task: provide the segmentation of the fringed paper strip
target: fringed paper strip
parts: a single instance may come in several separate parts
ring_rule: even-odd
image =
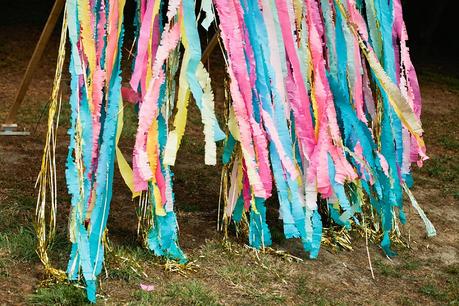
[[[132,190],[142,193],[139,210],[139,225],[146,246],[157,255],[175,259],[182,263],[188,261],[178,245],[177,222],[173,209],[174,199],[172,188],[173,173],[170,166],[174,165],[177,152],[184,134],[187,117],[187,108],[191,92],[201,112],[205,138],[205,164],[216,165],[216,142],[226,137],[220,129],[215,116],[213,96],[209,76],[201,62],[201,49],[195,14],[195,3],[191,1],[171,1],[166,8],[164,3],[156,1],[139,1],[136,18],[138,29],[137,49],[132,77],[130,82],[131,88],[139,98],[139,120],[133,156],[133,175]],[[180,60],[180,41],[185,49],[181,64],[178,93],[178,101],[175,102],[176,83],[175,79]],[[173,120],[173,129],[169,131],[169,123]]]
[[[104,259],[104,244],[107,220],[111,201],[118,116],[121,97],[121,74],[120,64],[123,35],[123,20],[124,0],[107,1],[67,0],[67,15],[71,52],[70,66],[71,80],[71,126],[69,130],[70,140],[66,174],[68,190],[72,197],[69,227],[69,231],[72,247],[67,272],[69,280],[78,280],[81,272],[85,281],[88,298],[91,302],[95,302],[97,277],[101,272]]]

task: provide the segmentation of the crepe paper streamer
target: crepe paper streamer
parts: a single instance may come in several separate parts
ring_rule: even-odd
[[[142,229],[145,232],[143,236],[145,245],[158,256],[168,256],[179,260],[186,261],[184,254],[180,250],[177,244],[177,225],[173,211],[165,212],[166,202],[171,210],[173,203],[173,195],[166,192],[172,182],[165,180],[165,174],[171,171],[161,163],[162,153],[165,144],[161,141],[167,133],[167,127],[164,123],[170,114],[166,112],[166,118],[161,110],[166,96],[166,73],[164,65],[166,60],[177,46],[180,38],[180,29],[179,24],[174,22],[179,8],[179,1],[170,3],[167,14],[167,23],[163,27],[160,12],[162,5],[157,1],[141,1],[141,7],[146,7],[145,11],[138,10],[139,29],[140,37],[137,43],[137,51],[131,85],[133,90],[137,92],[140,98],[139,107],[139,122],[133,159],[134,167],[134,187],[137,192],[145,191],[147,206],[145,210],[151,211],[143,218],[149,218],[147,227]]]
[[[413,207],[414,207],[424,223],[426,228],[427,235],[428,237],[432,237],[436,236],[436,229],[428,218],[423,210],[419,205],[417,201],[410,190],[405,183],[404,185],[403,183],[403,187],[409,198]]]
[[[66,33],[70,42],[70,140],[66,166],[67,189],[71,197],[69,232],[72,248],[66,273],[69,280],[84,279],[89,301],[96,302],[96,284],[103,265],[107,222],[112,194],[115,158],[122,176],[134,197],[138,199],[138,232],[145,246],[155,254],[185,265],[187,258],[179,246],[177,218],[174,211],[173,167],[185,132],[189,101],[193,98],[201,114],[205,144],[204,163],[211,165],[217,164],[217,142],[224,139],[222,186],[224,195],[223,224],[226,233],[231,220],[237,224],[246,223],[250,246],[263,248],[273,244],[267,218],[269,198],[277,194],[285,238],[299,238],[312,259],[319,255],[324,223],[344,227],[348,230],[355,226],[370,226],[381,235],[381,247],[388,256],[396,255],[391,248],[391,236],[406,219],[403,206],[403,192],[407,193],[412,205],[423,220],[429,237],[436,236],[436,230],[409,190],[413,183],[411,163],[421,166],[427,158],[421,122],[421,97],[415,70],[410,59],[401,1],[357,0],[201,0],[201,12],[206,15],[200,23],[195,13],[196,1],[138,0],[135,19],[135,56],[128,88],[122,88],[120,63],[123,38],[123,11],[125,0],[67,0],[42,165],[38,180],[39,192],[36,214],[39,256],[48,272],[62,279],[64,272],[51,266],[47,251],[55,232],[57,207],[55,148],[60,105],[58,94],[65,52]],[[217,20],[229,80],[226,84],[225,134],[217,122],[210,76],[201,60],[202,51],[198,29],[200,24],[206,30]],[[138,109],[138,125],[131,167],[118,146],[125,118],[123,100]],[[155,290],[153,285],[141,284],[142,290]],[[52,200],[47,205],[47,192]]]
[[[186,69],[187,82],[202,116],[202,121],[204,125],[205,143],[205,163],[211,165],[216,165],[216,141],[224,140],[225,136],[219,126],[214,113],[213,96],[212,90],[210,84],[210,79],[208,74],[201,62],[201,49],[196,22],[196,17],[194,13],[195,5],[194,1],[183,1],[183,21],[182,25],[183,33],[185,38],[183,42],[185,49],[190,50],[190,57],[187,58]]]
[[[70,105],[71,109],[71,126],[68,132],[70,139],[66,173],[67,185],[71,198],[71,208],[69,226],[69,231],[72,247],[67,272],[68,280],[78,280],[81,273],[86,284],[88,301],[96,302],[96,279],[102,268],[106,227],[112,190],[118,115],[121,93],[120,63],[123,34],[123,19],[124,1],[103,1],[67,0],[58,65],[53,91],[49,125],[52,131],[48,135],[53,137],[54,116],[62,64],[64,56],[65,34],[68,30],[71,49],[70,63],[71,87]],[[50,187],[55,195],[55,185]],[[51,234],[46,239],[53,239]],[[46,256],[43,260],[46,266]]]
[[[201,3],[201,11],[204,11],[205,13],[205,19],[202,20],[201,25],[207,30],[208,30],[210,25],[215,19],[215,17],[212,6],[212,1],[210,0],[203,0]]]
[[[121,150],[118,145],[120,139],[124,124],[124,108],[123,104],[124,96],[123,96],[119,103],[118,122],[116,138],[116,159],[120,173],[124,181],[132,193],[132,198],[140,197],[140,192],[136,192],[134,189],[134,184],[133,171],[123,154]]]
[[[228,134],[223,155],[224,171],[228,171],[224,214],[225,224],[232,218],[236,223],[241,222],[243,211],[250,212],[249,241],[255,248],[268,245],[264,203],[271,193],[271,177],[273,177],[280,205],[279,216],[283,219],[285,238],[301,238],[305,249],[314,259],[319,251],[322,232],[322,219],[318,209],[326,203],[330,216],[334,222],[349,229],[355,224],[360,224],[359,216],[369,204],[379,218],[373,218],[374,226],[383,230],[382,247],[388,256],[395,255],[390,246],[390,237],[395,219],[406,222],[402,204],[402,192],[407,183],[412,183],[410,164],[417,161],[419,165],[426,159],[420,120],[420,101],[419,88],[406,45],[407,37],[402,17],[400,1],[381,2],[372,0],[358,1],[350,0],[292,1],[267,0],[259,1],[215,0],[222,40],[226,51],[231,99],[228,112]],[[429,233],[433,234],[429,222],[425,221]]]
[[[175,259],[182,263],[188,261],[178,245],[177,223],[173,208],[174,198],[172,190],[172,172],[169,166],[174,164],[177,150],[184,132],[189,92],[191,90],[202,112],[205,125],[206,149],[206,163],[215,164],[216,159],[214,129],[218,127],[213,110],[213,97],[210,86],[210,80],[199,62],[200,56],[200,48],[197,33],[186,33],[196,28],[193,2],[187,2],[186,9],[180,0],[168,4],[166,14],[166,20],[162,20],[161,11],[167,8],[162,3],[150,1],[141,1],[139,6],[147,9],[138,11],[139,17],[139,37],[133,75],[130,83],[133,90],[137,91],[140,98],[139,107],[139,122],[133,159],[134,169],[134,191],[146,192],[146,203],[143,209],[152,211],[142,218],[152,218],[140,224],[147,224],[143,236],[147,247],[157,255]],[[174,78],[178,68],[178,49],[181,40],[186,50],[181,69],[178,108],[175,121],[176,131],[168,132],[168,124],[174,110],[175,86]],[[185,31],[186,25],[193,28]],[[220,139],[225,138],[221,131]],[[185,38],[191,35],[190,39]]]

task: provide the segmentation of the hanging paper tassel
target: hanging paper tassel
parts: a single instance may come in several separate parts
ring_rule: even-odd
[[[180,29],[177,17],[181,2],[170,3],[167,13],[167,22],[163,25],[161,14],[162,6],[158,1],[141,1],[138,12],[140,21],[139,38],[137,44],[137,51],[134,68],[130,84],[133,90],[138,92],[140,98],[139,113],[139,122],[133,158],[134,168],[134,191],[139,192],[146,192],[146,198],[150,212],[146,216],[151,219],[149,228],[143,229],[147,232],[144,236],[145,244],[158,256],[164,256],[186,262],[186,258],[178,246],[177,237],[177,222],[173,210],[172,173],[169,167],[164,165],[162,161],[165,144],[167,137],[167,122],[171,114],[168,89],[170,85],[166,79],[165,62],[174,52],[180,39]]]
[[[70,140],[66,174],[68,190],[72,197],[69,227],[72,249],[67,270],[69,280],[77,280],[81,271],[85,280],[88,299],[92,302],[96,302],[96,278],[101,273],[104,256],[104,244],[106,225],[111,201],[118,114],[121,96],[120,62],[123,33],[123,18],[124,0],[106,2],[106,1],[67,0],[67,16],[71,49],[70,70],[72,79],[70,100],[71,110],[71,126],[69,130]]]
[[[311,0],[301,1],[267,0],[259,1],[215,0],[223,44],[226,50],[232,102],[228,124],[229,129],[224,156],[225,169],[231,169],[225,204],[224,217],[240,221],[240,203],[244,202],[245,211],[250,211],[249,242],[255,247],[262,247],[263,235],[270,232],[263,221],[265,217],[263,202],[271,195],[271,175],[274,179],[280,206],[280,215],[284,223],[284,233],[287,238],[300,238],[312,259],[317,256],[321,241],[322,223],[318,208],[325,200],[327,213],[335,223],[350,229],[369,202],[380,217],[374,220],[376,228],[380,222],[383,235],[381,245],[387,255],[395,255],[390,248],[390,236],[395,219],[405,222],[402,204],[402,192],[405,182],[411,185],[410,162],[426,160],[420,120],[419,89],[406,44],[407,39],[399,1],[382,3],[368,0],[364,4],[350,0]],[[434,232],[429,221],[425,221],[430,234]]]
[[[182,263],[186,262],[186,257],[178,246],[177,221],[173,209],[174,201],[172,189],[172,173],[170,166],[174,165],[178,149],[185,130],[188,102],[191,92],[201,113],[204,126],[205,143],[205,164],[216,165],[216,142],[226,137],[219,127],[214,112],[213,95],[210,85],[210,78],[201,62],[201,49],[196,21],[194,1],[175,1],[166,6],[158,1],[140,1],[138,10],[140,25],[135,63],[130,85],[140,98],[139,107],[139,121],[133,157],[134,187],[135,192],[146,192],[151,212],[147,217],[153,219],[149,222],[139,222],[149,224],[149,229],[145,229],[148,233],[144,235],[147,247],[157,255],[175,259]],[[179,41],[183,44],[185,51],[182,61],[179,82],[178,100],[175,104],[175,76],[178,69],[179,57]],[[176,106],[177,110],[173,124],[175,130],[169,131],[168,127]],[[163,11],[167,18],[163,22]]]

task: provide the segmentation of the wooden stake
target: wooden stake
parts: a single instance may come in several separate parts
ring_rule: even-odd
[[[16,116],[19,109],[22,103],[26,93],[29,86],[34,72],[37,67],[46,46],[53,31],[65,4],[65,0],[56,0],[51,11],[31,58],[29,62],[13,104],[10,108],[8,115],[6,119],[6,124],[14,124],[16,120]]]
[[[211,54],[217,45],[218,45],[219,34],[218,32],[214,34],[212,38],[209,42],[206,48],[203,53],[201,58],[201,62],[204,64],[209,58]]]

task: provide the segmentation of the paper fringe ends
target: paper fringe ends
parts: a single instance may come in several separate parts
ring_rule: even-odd
[[[311,258],[317,258],[321,242],[330,243],[329,239],[322,236],[323,230],[341,232],[336,226],[348,230],[355,225],[373,233],[380,233],[381,247],[388,256],[396,255],[390,248],[391,233],[406,221],[401,197],[404,190],[424,222],[429,238],[437,233],[408,188],[412,185],[411,164],[416,161],[420,167],[426,158],[420,120],[421,106],[420,93],[415,71],[409,56],[400,0],[385,2],[370,0],[227,0],[201,1],[205,18],[201,24],[206,30],[217,16],[228,74],[225,134],[220,128],[214,112],[214,101],[209,74],[201,62],[201,49],[194,1],[137,1],[135,59],[129,88],[121,88],[121,56],[124,0],[67,0],[42,165],[38,179],[39,191],[36,214],[37,251],[48,272],[62,279],[64,272],[53,268],[46,253],[55,234],[57,207],[55,148],[60,106],[58,97],[67,31],[70,40],[71,114],[70,140],[66,176],[71,202],[69,231],[72,249],[66,275],[70,281],[84,277],[89,301],[96,302],[96,279],[102,270],[107,221],[112,193],[115,157],[122,176],[134,196],[138,198],[138,232],[147,248],[155,254],[186,263],[187,259],[178,244],[178,226],[174,211],[173,176],[172,169],[185,129],[188,105],[192,95],[201,113],[205,139],[205,164],[217,164],[216,142],[224,139],[222,190],[224,195],[223,226],[226,233],[231,220],[246,225],[250,245],[255,248],[271,246],[271,235],[266,221],[267,201],[273,193],[273,183],[280,205],[279,212],[286,238],[299,238]],[[131,168],[118,146],[123,126],[123,98],[138,105],[138,126]],[[345,236],[338,243],[346,248],[352,248]]]

